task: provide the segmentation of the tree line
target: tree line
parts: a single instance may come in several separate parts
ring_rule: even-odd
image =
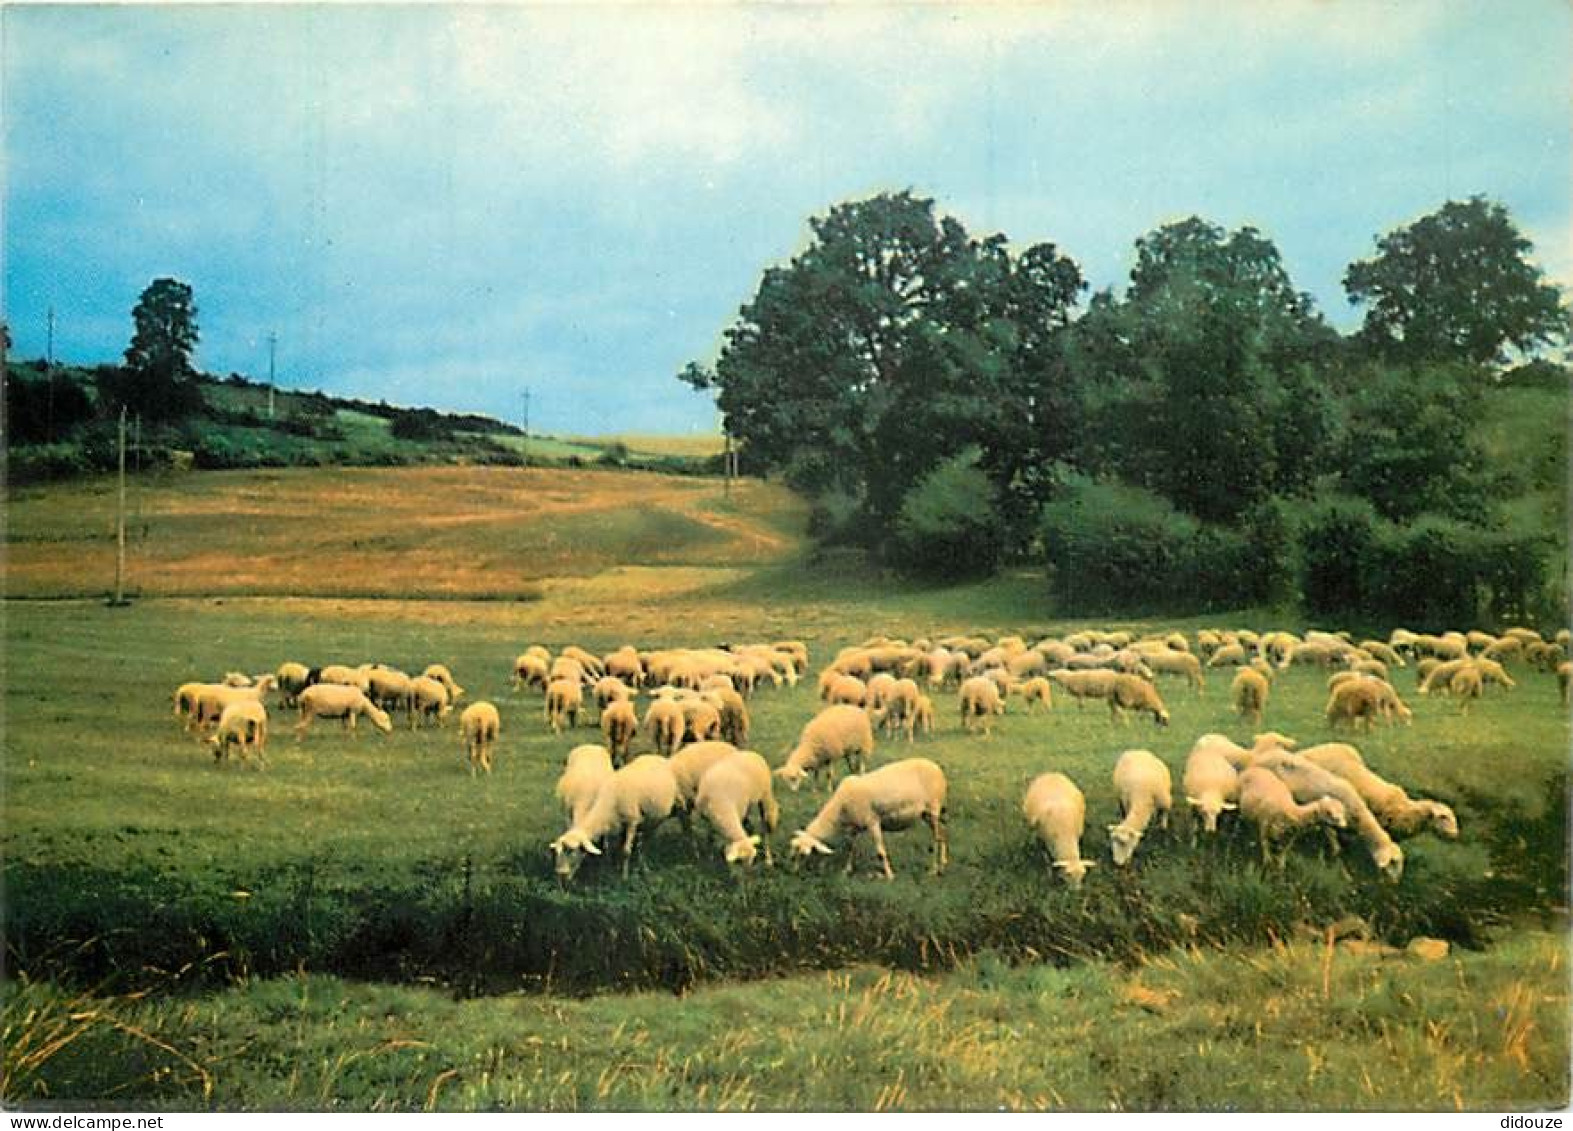
[[[1128,285],[1091,294],[1079,264],[1052,242],[1015,249],[1003,235],[974,236],[928,199],[902,191],[838,205],[811,221],[811,243],[788,263],[769,268],[731,326],[713,365],[690,363],[678,378],[714,395],[747,471],[781,475],[814,500],[814,530],[825,541],[855,543],[901,571],[955,578],[985,575],[1008,561],[1044,561],[1059,595],[1090,611],[1132,610],[1187,600],[1218,609],[1299,598],[1313,613],[1507,614],[1545,597],[1545,541],[1506,529],[1470,422],[1511,361],[1547,368],[1537,356],[1568,344],[1570,321],[1561,293],[1530,259],[1532,248],[1503,206],[1479,196],[1455,202],[1377,239],[1374,254],[1347,266],[1343,289],[1365,318],[1357,332],[1341,336],[1293,283],[1272,240],[1251,226],[1231,230],[1193,216],[1138,238]],[[1352,584],[1355,575],[1428,555],[1445,557],[1458,575],[1442,607]],[[1326,585],[1328,542],[1348,535],[1350,585]],[[1523,556],[1515,577],[1485,576],[1495,554]],[[1425,531],[1425,554],[1408,546]]]

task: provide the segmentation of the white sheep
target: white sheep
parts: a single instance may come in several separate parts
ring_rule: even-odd
[[[1311,824],[1320,823],[1336,829],[1347,828],[1347,811],[1339,799],[1328,796],[1318,796],[1303,804],[1297,802],[1289,786],[1275,773],[1264,767],[1249,767],[1239,777],[1239,804],[1242,815],[1257,826],[1264,865],[1273,861],[1273,845],[1278,845],[1277,868],[1283,869],[1291,842],[1298,833]]]
[[[583,822],[603,785],[611,776],[614,769],[610,752],[603,746],[587,744],[575,747],[569,752],[563,772],[556,783],[555,794],[571,827],[575,827]]]
[[[1150,714],[1157,726],[1169,726],[1170,716],[1154,685],[1137,675],[1120,673],[1115,675],[1112,687],[1108,700],[1112,717],[1125,721],[1124,712],[1132,710]]]
[[[197,693],[193,704],[193,719],[198,728],[216,726],[225,708],[234,702],[262,702],[266,693],[274,688],[274,675],[268,674],[258,677],[253,686],[237,687],[225,684],[203,685]]]
[[[560,734],[565,726],[570,729],[577,725],[578,717],[583,707],[583,685],[581,681],[569,678],[557,678],[548,683],[545,704],[545,718],[554,734]]]
[[[693,808],[702,817],[708,821],[724,841],[724,859],[727,864],[750,864],[755,857],[757,849],[762,846],[766,865],[771,866],[773,862],[769,838],[775,832],[779,818],[779,807],[774,797],[770,767],[758,753],[744,750],[732,752],[711,765],[700,780]],[[753,810],[757,812],[762,833],[749,835],[745,824]]]
[[[858,835],[867,834],[872,840],[886,879],[894,879],[884,841],[883,830],[901,830],[921,821],[929,825],[933,838],[931,873],[941,874],[948,860],[948,844],[943,821],[948,784],[941,768],[926,758],[913,758],[895,762],[868,773],[845,777],[809,825],[792,836],[791,849],[801,859],[816,853],[829,856],[834,851],[830,843],[844,835],[853,843]],[[847,872],[853,868],[853,844],[849,842]]]
[[[1029,713],[1035,713],[1039,703],[1046,710],[1053,710],[1052,682],[1046,676],[1032,676],[1017,686],[1016,690],[1028,707]]]
[[[617,700],[610,704],[602,714],[600,724],[603,737],[615,760],[620,765],[627,760],[633,739],[637,736],[640,722],[634,703],[629,700]]]
[[[465,689],[456,682],[447,666],[440,663],[434,663],[427,666],[422,673],[422,677],[435,680],[443,685],[448,694],[450,702],[455,703],[465,695]]]
[[[1112,695],[1116,673],[1108,669],[1076,670],[1063,668],[1050,671],[1048,678],[1061,687],[1074,699],[1079,709],[1085,699],[1107,699]]]
[[[411,703],[411,679],[407,674],[395,669],[378,667],[367,670],[367,696],[383,710],[392,710],[402,706],[407,711],[413,710]]]
[[[1169,650],[1148,652],[1144,656],[1144,662],[1153,673],[1159,675],[1166,674],[1183,676],[1191,687],[1201,694],[1205,692],[1205,681],[1202,674],[1201,664],[1197,657],[1189,652]]]
[[[686,726],[686,720],[682,703],[672,698],[657,698],[650,704],[645,717],[645,725],[648,737],[657,751],[669,755],[675,752],[682,741]]]
[[[265,706],[261,701],[247,699],[234,702],[225,707],[220,717],[215,735],[207,740],[214,748],[215,763],[222,763],[227,757],[230,747],[236,747],[242,759],[255,755],[257,769],[265,767],[265,751],[268,727],[268,718]]]
[[[1308,802],[1320,797],[1334,797],[1343,804],[1350,822],[1365,845],[1376,868],[1395,883],[1401,877],[1404,861],[1403,851],[1383,828],[1353,785],[1341,777],[1296,754],[1279,751],[1262,756],[1253,764],[1270,770],[1284,780],[1297,801]]]
[[[474,776],[478,768],[490,774],[492,770],[492,748],[500,735],[500,718],[498,710],[491,702],[477,701],[465,709],[460,715],[459,728],[461,740],[467,751],[471,775]]]
[[[419,723],[429,719],[440,726],[452,711],[452,703],[448,686],[436,678],[423,675],[410,680],[408,695],[410,728],[415,729]]]
[[[369,669],[364,667],[352,667],[341,664],[330,664],[321,668],[318,674],[318,682],[356,687],[363,692],[369,691]]]
[[[861,706],[866,702],[868,690],[864,681],[852,675],[838,674],[826,685],[822,699],[831,705],[842,704]]]
[[[1238,773],[1221,750],[1211,745],[1192,749],[1187,759],[1182,780],[1183,789],[1186,802],[1200,818],[1203,831],[1209,834],[1216,833],[1220,814],[1237,810]]]
[[[992,716],[1004,713],[1005,705],[999,685],[987,676],[972,676],[962,682],[959,693],[960,716],[963,730],[973,734],[980,725],[986,738],[990,736]]]
[[[294,706],[296,697],[307,686],[318,681],[319,673],[301,663],[293,661],[282,662],[274,673],[276,686],[281,694],[282,705],[288,707]]]
[[[741,748],[747,743],[750,731],[750,716],[744,699],[737,690],[723,688],[702,693],[703,697],[715,707],[719,715],[720,738]]]
[[[527,652],[518,656],[514,662],[512,673],[512,686],[515,691],[530,687],[540,688],[543,692],[549,681],[548,677],[549,661],[535,652]]]
[[[1062,874],[1071,888],[1080,887],[1087,870],[1096,863],[1081,856],[1080,841],[1084,831],[1086,804],[1082,791],[1063,773],[1051,772],[1039,775],[1029,785],[1022,804],[1023,817],[1050,853],[1052,869]]]
[[[362,690],[350,685],[335,683],[318,683],[303,690],[297,700],[301,718],[294,729],[297,742],[315,718],[337,718],[343,720],[344,728],[354,733],[357,718],[363,714],[383,733],[391,733],[392,725],[387,714],[370,701]]]
[[[1245,722],[1255,725],[1260,724],[1271,689],[1268,679],[1253,667],[1240,667],[1231,685],[1231,697],[1233,708]]]
[[[909,743],[913,741],[919,700],[921,696],[917,683],[911,678],[892,679],[892,681],[884,691],[881,703],[870,711],[871,718],[888,736],[900,731],[905,733]]]
[[[848,705],[834,705],[824,709],[804,726],[797,743],[788,754],[784,765],[774,772],[795,792],[811,773],[817,777],[821,769],[827,769],[832,782],[835,774],[834,763],[843,758],[851,770],[861,773],[874,749],[873,730],[867,714],[859,708]]]
[[[1454,810],[1446,804],[1425,798],[1412,798],[1399,786],[1382,778],[1368,768],[1358,750],[1352,746],[1340,743],[1328,743],[1307,748],[1300,752],[1300,756],[1348,781],[1356,790],[1380,823],[1396,838],[1405,838],[1427,829],[1446,839],[1457,839],[1459,826]]]
[[[1143,750],[1127,750],[1121,755],[1114,768],[1113,779],[1122,819],[1119,823],[1108,825],[1113,863],[1117,866],[1128,865],[1154,814],[1158,817],[1160,828],[1167,828],[1169,812],[1172,806],[1172,780],[1168,767],[1151,752]]]
[[[736,752],[737,748],[729,743],[712,740],[687,743],[668,759],[677,787],[677,802],[685,816],[692,808],[700,782],[706,771],[723,758]]]
[[[604,837],[621,835],[622,875],[627,879],[633,850],[640,830],[651,830],[671,815],[677,799],[677,785],[668,760],[657,755],[641,755],[614,772],[604,781],[585,815],[549,845],[555,857],[555,871],[561,880],[572,879],[585,855],[602,855],[597,842]]]

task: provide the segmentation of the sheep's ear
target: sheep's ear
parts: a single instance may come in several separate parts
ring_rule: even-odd
[[[1080,862],[1084,868],[1092,868],[1097,866],[1097,862],[1095,860],[1083,859]]]
[[[762,837],[759,835],[751,835],[748,839],[757,849],[762,843]]]
[[[1237,803],[1224,802],[1221,807],[1223,811],[1237,811],[1238,807]]]
[[[563,848],[562,841],[560,837],[549,843],[548,850],[554,854],[561,852]]]
[[[1201,803],[1200,799],[1190,795],[1185,795],[1185,801],[1190,805],[1194,807],[1200,807]]]
[[[598,856],[602,855],[602,850],[597,846],[593,840],[586,839],[581,847],[587,853],[591,855]]]
[[[1112,834],[1115,830],[1121,827],[1119,824],[1115,823],[1106,826],[1108,832]]]

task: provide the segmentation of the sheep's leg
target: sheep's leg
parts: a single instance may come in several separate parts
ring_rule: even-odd
[[[622,876],[625,881],[629,878],[631,858],[639,826],[638,820],[630,821],[625,834],[622,849]]]
[[[931,852],[935,859],[930,869],[935,876],[941,874],[948,863],[948,836],[944,826],[942,810],[926,811],[923,818],[929,824],[933,837]]]
[[[884,843],[881,827],[876,820],[869,830],[876,852],[882,866],[885,878],[893,881],[893,873]]]
[[[767,812],[765,803],[762,799],[756,806],[758,811],[761,834],[761,845],[766,866],[773,867],[773,862],[770,844],[770,835],[775,831]]]

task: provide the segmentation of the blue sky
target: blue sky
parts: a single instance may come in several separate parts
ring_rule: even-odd
[[[1023,5],[693,6],[4,6],[3,27],[4,307],[20,356],[43,354],[47,307],[56,309],[56,356],[75,363],[117,359],[130,338],[130,308],[151,278],[172,274],[195,287],[204,370],[266,374],[268,332],[277,331],[280,384],[518,418],[522,388],[532,388],[532,427],[560,433],[708,430],[714,407],[672,378],[688,359],[708,360],[764,268],[802,247],[810,215],[877,190],[914,188],[979,234],[1002,231],[1020,246],[1050,239],[1075,258],[1096,287],[1123,284],[1139,235],[1193,212],[1229,227],[1254,223],[1277,242],[1295,282],[1343,329],[1358,323],[1338,285],[1347,262],[1371,253],[1374,237],[1453,199],[1481,192],[1508,205],[1557,282],[1573,281],[1573,10],[1560,0],[1427,3],[1114,2]]]

